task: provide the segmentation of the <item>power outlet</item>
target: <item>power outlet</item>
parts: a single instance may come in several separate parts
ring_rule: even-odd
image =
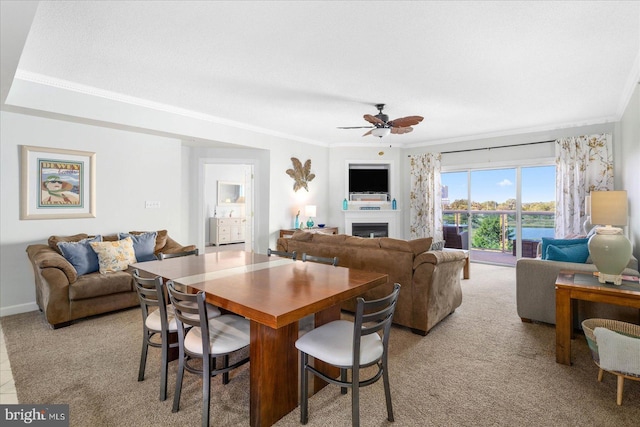
[[[156,209],[160,208],[160,202],[158,201],[146,201],[145,204],[145,208],[150,209]]]

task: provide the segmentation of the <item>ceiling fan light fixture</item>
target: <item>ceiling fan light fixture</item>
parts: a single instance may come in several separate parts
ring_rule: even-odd
[[[371,133],[374,136],[381,138],[390,134],[391,130],[390,128],[384,127],[380,127],[372,130]]]

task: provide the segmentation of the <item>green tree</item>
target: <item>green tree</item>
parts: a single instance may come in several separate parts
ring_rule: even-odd
[[[473,247],[489,249],[499,249],[503,248],[501,243],[503,238],[505,239],[507,244],[504,246],[508,249],[511,245],[513,230],[509,227],[506,228],[506,236],[503,236],[501,223],[499,215],[490,215],[483,218],[478,218],[477,222],[478,226],[474,229],[472,242]]]

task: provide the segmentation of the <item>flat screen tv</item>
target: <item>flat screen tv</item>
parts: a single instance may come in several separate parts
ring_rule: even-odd
[[[349,193],[389,193],[389,170],[381,168],[372,169],[362,168],[349,169]]]

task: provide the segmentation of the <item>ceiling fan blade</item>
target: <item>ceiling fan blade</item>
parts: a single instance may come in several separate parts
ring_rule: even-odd
[[[336,127],[339,129],[354,129],[375,128],[372,126],[357,126],[353,127]]]
[[[391,133],[394,134],[403,134],[408,133],[413,131],[413,128],[409,126],[405,127],[391,127]]]
[[[375,124],[383,125],[386,123],[374,116],[369,114],[366,114],[363,116],[365,120],[372,124],[377,125]]]
[[[389,122],[389,126],[390,125],[394,127],[404,127],[416,125],[422,121],[424,117],[420,116],[410,116],[406,117],[395,119]]]
[[[363,137],[366,136],[371,135],[371,134],[373,130],[373,129],[369,131],[362,135]]]

